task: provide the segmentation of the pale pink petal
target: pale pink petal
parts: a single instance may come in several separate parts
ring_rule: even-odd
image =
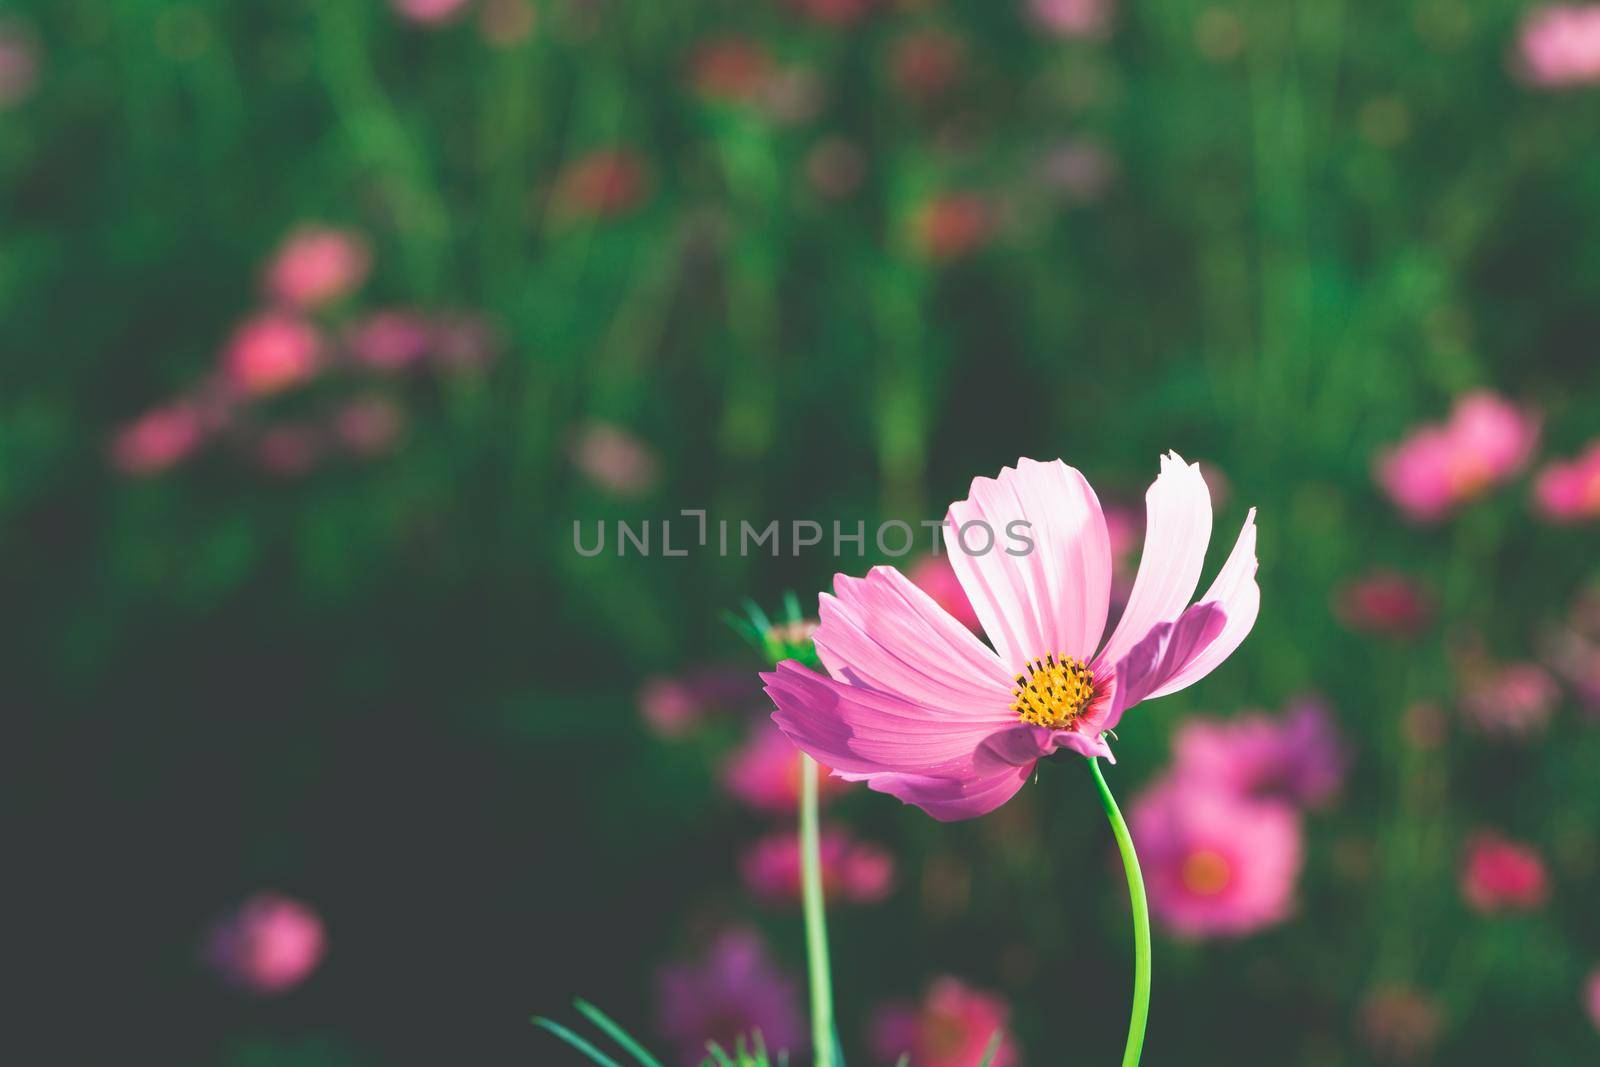
[[[1158,624],[1115,667],[1116,686],[1111,711],[1106,720],[1105,729],[1114,728],[1127,708],[1139,703],[1168,683],[1222,633],[1226,620],[1223,610],[1214,603],[1202,603],[1189,608],[1174,622]]]
[[[1026,782],[1033,769],[1031,764],[1020,768],[998,763],[987,777],[947,778],[908,774],[883,774],[868,779],[868,788],[894,796],[906,803],[914,805],[939,821],[956,821],[980,816],[996,809],[1017,793]]]
[[[1251,509],[1233,549],[1214,582],[1200,600],[1200,605],[1215,604],[1226,614],[1226,621],[1220,633],[1198,650],[1194,658],[1152,692],[1147,699],[1158,698],[1180,690],[1204,677],[1230,656],[1252,629],[1259,611],[1260,591],[1255,578],[1257,571],[1255,509]]]
[[[1022,458],[1016,468],[1004,468],[997,479],[975,478],[968,499],[950,505],[944,537],[951,562],[987,634],[1009,670],[1016,673],[1032,658],[1052,653],[1090,659],[1105,626],[1112,570],[1109,539],[1102,509],[1090,485],[1078,471],[1057,460],[1046,464]],[[968,527],[964,543],[976,550],[993,538],[992,548],[981,554],[970,554],[962,548],[961,527]],[[1034,542],[1028,552],[1020,537]]]
[[[1157,625],[1173,621],[1188,607],[1198,583],[1211,534],[1212,512],[1208,488],[1197,464],[1185,464],[1174,451],[1161,458],[1161,473],[1146,493],[1146,534],[1139,569],[1123,615],[1099,657],[1099,662],[1110,664],[1119,661]]]
[[[820,624],[814,636],[820,659],[836,680],[899,696],[961,721],[1004,722],[1016,718],[1009,710],[1013,686],[1011,675],[993,652],[908,579],[891,567],[876,567],[865,578],[835,577],[835,596],[820,597]]]
[[[895,695],[846,684],[809,670],[791,659],[761,677],[776,708],[772,718],[797,747],[845,777],[861,777],[886,772],[921,774],[955,768],[962,761],[970,762],[983,740],[1016,721],[1003,704],[988,721],[967,718],[953,719],[942,712]]]

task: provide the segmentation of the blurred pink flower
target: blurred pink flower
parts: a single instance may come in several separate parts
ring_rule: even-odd
[[[433,337],[433,360],[440,368],[450,371],[464,371],[483,367],[494,361],[499,354],[500,340],[491,324],[480,315],[461,313],[433,319],[431,326]]]
[[[702,668],[676,677],[656,676],[645,680],[639,691],[638,705],[641,716],[654,734],[664,738],[681,737],[692,731],[713,711],[725,710],[743,703],[753,703],[757,697],[756,680],[750,671],[719,668]]]
[[[1289,917],[1302,860],[1302,832],[1299,818],[1290,806],[1272,801],[1250,800],[1219,788],[1180,777],[1170,777],[1154,784],[1134,801],[1129,820],[1145,874],[1151,912],[1177,936],[1192,938],[1248,935],[1279,923]]]
[[[295,477],[306,473],[316,465],[322,451],[321,440],[315,429],[307,425],[295,423],[274,426],[261,433],[254,446],[254,455],[261,468],[271,474],[283,477]]]
[[[1579,698],[1593,711],[1600,711],[1600,592],[1589,590],[1578,596],[1565,622],[1554,628],[1546,640],[1543,654],[1546,660],[1576,692]]]
[[[1383,1059],[1400,1063],[1420,1061],[1433,1047],[1441,1031],[1442,1017],[1436,1001],[1419,991],[1402,985],[1386,985],[1374,989],[1363,1000],[1359,1015],[1359,1028],[1365,1044]]]
[[[570,454],[575,466],[595,485],[617,496],[638,496],[652,489],[659,478],[659,462],[653,450],[636,436],[610,423],[592,421],[579,427],[571,437]]]
[[[360,364],[379,370],[398,370],[417,364],[428,355],[433,339],[432,324],[419,313],[404,309],[389,309],[375,312],[364,317],[352,328],[348,343],[353,358]]]
[[[350,293],[364,282],[370,269],[370,253],[364,239],[353,231],[309,225],[292,233],[275,252],[266,270],[265,287],[269,297],[292,308],[307,309],[334,301]]]
[[[148,411],[116,432],[110,447],[110,459],[113,467],[126,474],[140,476],[158,473],[185,459],[199,447],[204,438],[202,419],[194,407],[183,401]]]
[[[247,320],[233,334],[222,356],[222,367],[225,380],[238,392],[250,396],[265,396],[297,386],[311,379],[320,368],[322,343],[318,331],[303,320],[284,313],[268,312]]]
[[[907,577],[950,615],[975,633],[982,633],[981,623],[947,556],[942,554],[922,556],[908,568]]]
[[[1302,807],[1323,808],[1341,788],[1349,758],[1326,706],[1316,699],[1305,698],[1293,703],[1283,715],[1251,713],[1224,720],[1190,717],[1179,726],[1173,742],[1175,775],[1249,798],[1280,800]]]
[[[907,1053],[914,1067],[979,1067],[995,1033],[1004,1034],[990,1067],[1018,1067],[1022,1056],[1008,1031],[1010,1007],[1002,997],[974,988],[951,976],[934,979],[920,1004],[894,1001],[877,1009],[870,1024],[869,1045],[877,1061],[886,1065],[895,1064]]]
[[[479,30],[484,40],[493,46],[508,47],[521,43],[531,35],[538,22],[537,12],[531,0],[482,0],[479,16]]]
[[[830,136],[819,141],[807,155],[805,165],[807,179],[817,192],[831,199],[842,199],[851,195],[859,189],[866,175],[866,156],[860,147],[848,139],[837,136]]]
[[[1500,735],[1525,736],[1544,730],[1560,697],[1560,691],[1554,677],[1540,665],[1528,661],[1486,667],[1472,663],[1461,669],[1464,689],[1460,706],[1470,721],[1485,732]]]
[[[0,20],[0,111],[6,110],[20,103],[33,93],[37,83],[40,65],[38,48],[33,33],[19,23]]]
[[[1194,684],[1226,660],[1252,629],[1259,607],[1253,509],[1211,587],[1193,604],[1212,527],[1209,493],[1197,468],[1169,452],[1146,496],[1149,519],[1144,552],[1129,604],[1103,644],[1112,580],[1109,541],[1100,506],[1086,478],[1063,462],[1022,459],[993,478],[974,478],[968,498],[951,503],[943,527],[946,550],[991,643],[982,642],[893,567],[873,567],[864,578],[835,575],[832,595],[823,594],[814,644],[826,675],[790,658],[761,676],[775,707],[773,719],[800,748],[834,770],[946,821],[978,817],[1008,802],[1033,775],[1039,760],[1059,752],[1111,756],[1106,738],[1129,708]],[[1011,531],[1021,522],[1029,525],[1028,563],[991,538],[969,542],[967,530]]]
[[[405,424],[404,412],[394,401],[386,397],[374,395],[351,400],[340,408],[334,417],[334,436],[345,449],[357,455],[371,457],[389,451],[399,439]]]
[[[555,206],[561,214],[576,218],[607,218],[619,216],[640,205],[649,193],[651,182],[649,171],[644,160],[638,153],[626,148],[611,148],[594,151],[570,164],[557,177],[555,189]]]
[[[249,898],[234,912],[221,920],[209,931],[204,948],[205,960],[227,981],[260,995],[282,994],[303,982],[317,968],[326,951],[325,931],[321,918],[304,903],[273,892],[260,892]]]
[[[1107,150],[1094,141],[1080,138],[1060,144],[1049,150],[1039,162],[1039,175],[1045,187],[1059,194],[1069,201],[1081,204],[1099,200],[1117,175],[1116,161]]]
[[[758,98],[773,74],[773,62],[764,44],[756,39],[738,34],[730,34],[703,41],[695,47],[689,58],[688,77],[694,92],[704,99],[721,102],[748,103]]]
[[[915,102],[926,103],[944,94],[953,87],[962,74],[966,62],[965,49],[962,39],[943,30],[928,28],[908,31],[893,44],[889,59],[890,81],[900,94]]]
[[[984,196],[970,192],[955,192],[932,197],[917,207],[910,219],[910,235],[914,250],[929,261],[944,262],[959,259],[977,250],[987,243],[994,231],[995,221],[991,206]]]
[[[822,831],[819,849],[825,896],[830,906],[838,903],[867,904],[879,902],[888,896],[894,885],[895,865],[891,854],[879,846],[855,840],[842,830],[830,829]],[[741,859],[740,870],[745,885],[754,896],[768,904],[781,905],[798,905],[801,899],[801,872],[799,838],[795,831],[780,831],[761,838],[750,846]]]
[[[1479,497],[1520,470],[1529,460],[1539,438],[1539,419],[1491,392],[1477,391],[1459,399],[1448,422],[1421,426],[1399,444],[1380,455],[1374,470],[1377,481],[1399,509],[1414,521],[1429,522],[1441,519],[1463,504]]]
[[[1053,34],[1064,37],[1100,37],[1109,32],[1114,8],[1113,0],[1027,0],[1027,7],[1033,21],[1039,27]]]
[[[781,731],[768,720],[757,720],[752,726],[748,739],[725,758],[720,775],[723,786],[730,794],[756,811],[776,815],[790,815],[798,810],[800,786],[801,754]],[[819,799],[824,802],[831,796],[849,789],[850,783],[832,776],[827,768],[819,768]],[[662,700],[664,695],[658,693],[655,699]]]
[[[1461,891],[1469,906],[1483,914],[1535,910],[1544,904],[1548,894],[1547,872],[1542,857],[1533,847],[1510,839],[1494,831],[1484,830],[1471,835],[1466,847],[1466,856],[1461,877]]]
[[[1600,1030],[1600,967],[1597,967],[1590,975],[1586,987],[1586,1006],[1592,1022],[1596,1028]]]
[[[698,962],[673,964],[660,971],[657,984],[659,1031],[675,1046],[685,1067],[696,1067],[706,1059],[706,1042],[714,1040],[731,1052],[740,1036],[760,1032],[769,1050],[787,1049],[798,1062],[809,1044],[794,980],[771,963],[760,939],[752,930],[730,929],[716,938]]]
[[[1549,89],[1600,82],[1600,4],[1552,4],[1531,9],[1524,17],[1519,36],[1517,65],[1524,76],[1535,85]]]
[[[1379,569],[1347,583],[1337,592],[1334,605],[1335,613],[1345,625],[1357,631],[1404,637],[1415,636],[1427,626],[1432,616],[1432,600],[1417,582],[1402,572]]]
[[[391,5],[397,14],[408,21],[427,26],[436,26],[449,22],[461,13],[469,4],[471,0],[391,0]]]
[[[1600,518],[1600,440],[1590,444],[1583,453],[1569,461],[1555,461],[1546,465],[1536,476],[1533,497],[1535,509],[1545,519],[1558,523],[1569,523]]]

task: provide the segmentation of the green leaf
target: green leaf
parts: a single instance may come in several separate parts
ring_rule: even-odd
[[[642,1067],[662,1067],[661,1063],[645,1049],[626,1031],[607,1016],[599,1008],[580,998],[575,998],[574,1004],[578,1011],[584,1015],[615,1042],[639,1061]]]
[[[708,1051],[714,1059],[717,1067],[737,1067],[734,1063],[728,1056],[718,1043],[710,1040],[707,1044]]]
[[[564,1041],[602,1067],[622,1067],[617,1062],[604,1054],[583,1038],[565,1027],[551,1020],[537,1016],[532,1019],[533,1024],[545,1029]]]

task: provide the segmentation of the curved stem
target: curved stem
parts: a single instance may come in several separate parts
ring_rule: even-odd
[[[1089,763],[1101,800],[1114,834],[1126,873],[1134,925],[1135,953],[1135,972],[1133,998],[1127,1043],[1122,1062],[1123,1067],[1137,1067],[1140,1060],[1148,1015],[1151,980],[1151,942],[1148,907],[1141,870],[1129,831],[1115,800],[1102,774],[1098,758],[1090,757]]]
[[[818,766],[810,757],[802,754],[800,829],[803,904],[811,1005],[812,1036],[815,1067],[835,1067],[835,1046],[830,968],[820,856],[820,837],[818,823]]]

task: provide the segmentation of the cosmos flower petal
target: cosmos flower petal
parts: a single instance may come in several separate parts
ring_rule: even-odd
[[[1016,722],[1004,703],[994,706],[990,719],[952,718],[930,707],[893,694],[879,692],[831,679],[790,660],[761,676],[776,708],[772,719],[800,749],[845,777],[861,777],[884,772],[923,773],[964,760],[969,761],[981,743],[991,734]]]
[[[1189,608],[1174,622],[1159,624],[1115,666],[1117,683],[1111,711],[1106,720],[1105,729],[1115,728],[1125,710],[1142,701],[1172,680],[1222,633],[1227,621],[1223,610],[1214,603],[1202,603]]]
[[[958,720],[995,722],[994,708],[1009,706],[1014,682],[997,655],[899,571],[879,566],[860,579],[839,575],[835,581],[836,596],[821,596],[820,623],[814,638],[820,659],[835,680],[905,698]]]
[[[1047,463],[1021,458],[1016,468],[1004,468],[997,479],[975,478],[968,498],[950,505],[944,536],[951,563],[987,635],[1011,673],[1022,669],[1030,659],[1053,652],[1089,660],[1103,632],[1108,609],[1112,567],[1108,532],[1100,503],[1083,475],[1059,460]],[[1022,546],[1018,536],[1032,540],[1032,549],[1015,556]],[[992,534],[993,544],[982,554],[968,554],[984,546]],[[976,522],[984,525],[969,528],[964,538],[961,529]]]
[[[1161,459],[1161,473],[1146,493],[1147,527],[1140,565],[1123,615],[1098,660],[1103,663],[1116,663],[1158,625],[1175,620],[1189,605],[1199,581],[1213,522],[1209,491],[1197,464],[1187,464],[1173,451]]]
[[[1032,764],[1020,767],[998,762],[985,775],[978,777],[944,777],[910,774],[885,774],[867,779],[869,788],[895,797],[922,810],[939,821],[956,821],[976,817],[993,811],[1014,796],[1026,782],[1032,770]]]
[[[1233,549],[1214,582],[1201,599],[1201,605],[1216,604],[1226,614],[1226,622],[1221,632],[1197,650],[1193,658],[1144,699],[1154,699],[1178,691],[1203,678],[1230,656],[1254,627],[1260,604],[1260,590],[1255,578],[1257,572],[1255,510],[1251,509]]]

